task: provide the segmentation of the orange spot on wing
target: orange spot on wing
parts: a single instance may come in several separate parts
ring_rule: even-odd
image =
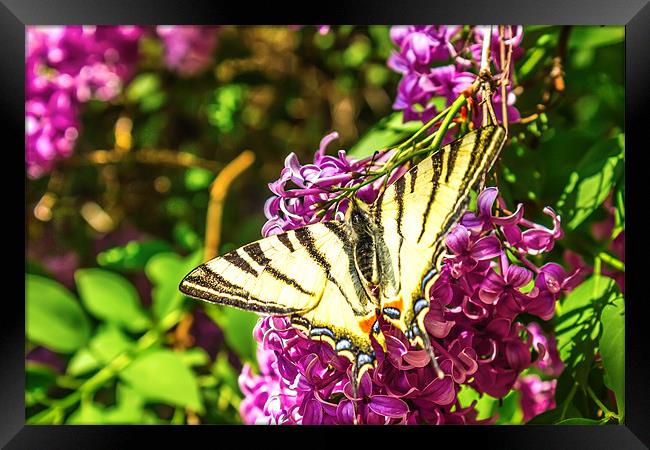
[[[394,300],[385,303],[384,306],[385,307],[395,308],[402,312],[403,308],[403,300],[401,296],[400,296]]]
[[[359,321],[358,322],[359,326],[364,333],[369,334],[372,327],[376,319],[374,315],[373,315]]]

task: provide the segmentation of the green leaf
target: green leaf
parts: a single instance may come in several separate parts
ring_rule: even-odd
[[[123,246],[114,247],[98,254],[97,259],[98,264],[103,267],[108,269],[125,270],[129,271],[142,270],[151,257],[159,253],[172,251],[170,245],[161,240],[152,240],[144,242],[132,241]]]
[[[359,139],[355,145],[351,147],[348,153],[350,157],[361,158],[371,155],[376,151],[388,148],[402,141],[406,138],[413,134],[422,127],[421,122],[413,121],[402,123],[403,117],[402,112],[395,112],[382,119]]]
[[[513,143],[508,150],[504,154],[501,162],[503,167],[504,181],[510,184],[510,192],[514,198],[535,201],[541,197],[542,187],[542,174],[544,166],[543,161],[544,156],[537,151],[533,151],[518,143]]]
[[[163,402],[178,406],[189,407],[198,412],[202,412],[203,408],[195,375],[184,363],[181,357],[175,352],[165,349],[159,349],[142,353],[118,375],[121,379],[149,400]]]
[[[601,316],[601,320],[603,331],[600,340],[600,350],[605,372],[604,383],[615,393],[618,410],[620,417],[619,421],[623,423],[625,407],[625,312],[624,300],[622,296],[618,296],[611,302],[604,307]]]
[[[153,415],[144,409],[145,399],[140,393],[127,385],[122,383],[118,383],[116,390],[117,405],[112,407],[104,407],[87,399],[82,402],[80,407],[69,416],[67,424],[153,424],[162,422]]]
[[[591,26],[573,26],[570,34],[570,38],[568,43],[569,49],[589,49],[623,42],[625,34],[625,30],[623,26],[607,26],[603,27]]]
[[[186,222],[180,221],[174,227],[173,233],[175,242],[177,243],[185,249],[190,251],[194,251],[202,247],[202,241],[198,234],[191,225]]]
[[[107,324],[100,327],[96,334],[91,340],[89,344],[89,348],[93,354],[97,357],[99,361],[105,364],[109,362],[120,354],[134,347],[136,343],[126,335],[117,327],[111,324]]]
[[[125,334],[114,324],[109,323],[107,324],[101,324],[87,346],[79,350],[71,359],[67,368],[67,372],[74,376],[86,373],[108,363],[120,354],[134,347],[135,343],[130,337]]]
[[[26,330],[27,338],[33,342],[44,346],[52,350],[64,353],[72,353],[86,343],[90,333],[90,323],[79,303],[71,293],[60,284],[50,279],[35,275],[27,274],[26,279]]]
[[[597,144],[588,151],[578,164],[575,171],[571,175],[557,205],[567,229],[574,230],[601,205],[623,172],[624,164],[624,135],[620,133],[617,137],[605,140]]]
[[[560,356],[567,366],[565,370],[576,381],[583,386],[587,386],[587,379],[592,362],[595,355],[599,335],[602,330],[600,324],[601,312],[606,305],[618,295],[615,281],[609,277],[601,276],[591,276],[577,287],[567,296],[558,309],[556,325],[556,335]]]
[[[575,418],[580,418],[580,413],[577,409],[573,404],[569,404],[565,411],[562,405],[536,416],[527,422],[527,424],[554,424],[567,419],[562,419],[562,415],[564,414],[564,417]]]
[[[475,390],[469,386],[465,385],[461,385],[458,394],[458,400],[463,407],[467,407],[471,406],[473,402],[476,402],[475,407],[478,413],[477,418],[479,420],[485,419],[491,417],[494,409],[497,404],[498,400],[486,394],[481,395]]]
[[[499,406],[498,402],[495,398],[495,407],[492,412],[498,414],[497,424],[505,424],[514,425],[523,423],[523,412],[520,405],[520,392],[516,390],[511,390],[502,400],[502,404]]]
[[[116,391],[116,406],[105,410],[104,423],[115,424],[143,424],[156,423],[156,420],[152,421],[144,407],[146,399],[136,390],[126,384],[117,382]]]
[[[347,46],[342,55],[342,59],[344,64],[349,67],[358,67],[370,57],[372,50],[372,48],[369,40],[360,34],[352,43]]]
[[[210,360],[209,356],[205,350],[199,347],[194,347],[178,353],[183,361],[188,367],[199,366],[204,366],[208,364]]]
[[[101,424],[105,423],[105,412],[103,408],[96,404],[91,402],[82,402],[79,408],[72,413],[67,419],[66,424]]]
[[[257,343],[254,339],[252,333],[255,326],[259,318],[258,314],[230,307],[222,308],[211,305],[205,305],[205,311],[224,332],[224,337],[229,348],[235,351],[242,360],[254,364],[256,360],[255,356],[257,347]]]
[[[159,320],[180,307],[186,297],[179,291],[178,287],[182,279],[193,269],[200,264],[202,255],[201,251],[197,251],[185,258],[171,252],[165,253],[161,253],[152,257],[145,267],[145,273],[154,285],[152,292],[153,310],[154,314]]]
[[[239,392],[238,378],[239,374],[235,370],[229,361],[226,352],[220,352],[217,357],[212,369],[213,374],[215,375],[216,379],[228,386],[235,392]]]
[[[78,350],[71,358],[66,369],[67,373],[73,376],[81,375],[92,371],[100,367],[101,363],[98,359],[88,348],[85,347]]]
[[[132,332],[139,332],[145,330],[149,325],[150,321],[141,305],[137,291],[124,277],[118,274],[101,269],[80,269],[75,272],[75,278],[81,299],[88,311],[98,318],[121,326]]]
[[[146,398],[139,393],[136,389],[127,384],[121,383],[117,383],[116,390],[116,401],[119,407],[126,409],[140,409],[145,405]]]

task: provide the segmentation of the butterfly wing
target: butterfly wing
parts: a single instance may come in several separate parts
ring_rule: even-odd
[[[311,338],[327,342],[340,353],[351,359],[360,358],[364,362],[372,363],[372,350],[367,325],[375,316],[376,305],[371,303],[361,284],[352,260],[352,245],[346,223],[332,222],[318,223],[256,241],[201,265],[185,277],[181,283],[180,290],[190,296],[211,302],[265,314],[290,316],[292,323],[305,332]]]
[[[461,217],[468,203],[470,191],[486,174],[496,159],[505,139],[505,130],[498,126],[488,126],[474,131],[447,145],[431,157],[424,160],[387,188],[383,194],[373,205],[373,213],[378,221],[385,253],[378,255],[382,258],[381,307],[385,316],[410,337],[413,324],[423,330],[422,320],[429,306],[429,301],[423,301],[422,282],[436,265],[445,248],[444,237]]]

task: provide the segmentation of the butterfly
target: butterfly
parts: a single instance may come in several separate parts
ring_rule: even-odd
[[[352,381],[356,384],[364,372],[377,363],[370,336],[382,343],[379,316],[403,332],[412,344],[427,350],[439,377],[443,377],[424,326],[424,317],[429,309],[428,288],[435,281],[445,249],[445,236],[458,221],[468,205],[471,190],[484,182],[485,177],[498,156],[505,140],[506,132],[501,126],[491,125],[477,129],[446,145],[433,155],[423,160],[386,188],[371,206],[356,200],[351,202],[343,220],[317,223],[256,241],[200,265],[181,281],[180,290],[186,295],[210,302],[269,315],[289,316],[292,324],[310,338],[326,342],[339,354],[347,357],[352,363]]]

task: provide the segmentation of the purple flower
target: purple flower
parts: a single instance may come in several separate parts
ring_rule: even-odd
[[[428,71],[428,66],[434,61],[442,61],[456,55],[451,39],[460,32],[460,26],[395,26],[391,28],[390,35],[394,43],[399,46],[400,51],[392,54],[388,61],[388,66],[399,72],[404,73],[415,71],[422,73]]]
[[[175,25],[173,26],[156,26],[156,32],[163,42],[165,54],[165,64],[171,69],[176,71],[181,75],[186,77],[193,76],[207,69],[213,62],[213,54],[216,47],[218,26],[197,26]]]
[[[452,65],[448,65],[434,68],[430,72],[436,95],[446,98],[446,104],[451,104],[459,95],[473,83],[476,77],[474,74],[467,72],[458,70],[456,66]]]
[[[460,222],[474,233],[480,233],[492,228],[492,224],[504,226],[510,226],[519,223],[523,218],[523,205],[519,204],[515,213],[508,216],[494,216],[492,213],[494,203],[498,196],[498,189],[494,187],[488,187],[481,192],[477,199],[477,212],[467,211]]]
[[[53,91],[49,98],[38,98],[27,100],[25,105],[26,115],[26,159],[28,163],[28,175],[35,179],[52,170],[57,159],[68,157],[72,154],[79,132],[79,124],[77,116],[77,105],[70,90]]]
[[[558,380],[543,381],[536,375],[528,375],[518,380],[516,387],[520,392],[521,396],[520,401],[524,416],[523,418],[524,422],[527,422],[536,416],[548,410],[555,408],[555,391]]]
[[[504,275],[500,274],[495,271],[491,270],[488,275],[484,280],[479,290],[479,297],[484,303],[496,306],[497,314],[504,317],[512,317],[524,311],[525,305],[530,301],[532,296],[524,294],[520,289],[528,284],[532,279],[532,273],[525,268],[514,265],[509,265]]]
[[[519,58],[523,55],[524,51],[520,46],[523,39],[523,26],[510,27],[511,33],[510,38],[506,27],[504,43],[506,48],[506,58],[508,45],[512,45],[512,50],[511,61]],[[493,26],[492,29],[490,48],[491,59],[494,63],[498,71],[501,71],[505,61],[501,61],[500,52],[499,31],[498,26]],[[475,43],[469,46],[475,61],[480,61],[484,36],[489,27],[484,27],[478,26],[473,28],[474,39]],[[512,76],[512,69],[510,73]]]
[[[476,240],[471,239],[471,233],[463,225],[459,225],[446,236],[446,243],[454,258],[451,265],[453,277],[458,278],[462,273],[471,271],[478,265],[479,261],[483,261],[491,259],[499,255],[501,251],[498,239],[492,235],[488,235]]]
[[[124,81],[131,76],[137,60],[139,39],[143,32],[142,27],[124,26],[65,26],[61,27],[27,27],[26,79],[26,151],[27,173],[32,178],[37,178],[52,170],[57,160],[68,157],[72,154],[80,129],[78,117],[80,104],[94,98],[103,101],[111,100],[121,92]]]
[[[429,101],[437,90],[429,76],[415,73],[408,73],[402,79],[399,84],[396,99],[393,105],[393,109],[400,109],[404,110],[404,121],[415,120],[419,120],[426,121],[425,117],[434,117],[436,113],[436,109],[433,105],[429,105]]]
[[[565,366],[560,358],[555,338],[551,335],[546,335],[539,324],[536,322],[532,322],[527,325],[527,329],[533,338],[533,346],[539,349],[540,354],[544,354],[536,361],[536,366],[546,374],[546,375],[556,377],[561,374]]]
[[[529,254],[534,255],[551,251],[554,245],[554,241],[562,237],[561,223],[560,216],[557,216],[553,209],[549,207],[545,207],[543,212],[551,217],[553,221],[553,229],[549,229],[541,225],[532,223],[528,221],[520,222],[529,226],[529,229],[522,232],[517,224],[507,225],[503,227],[503,231],[510,245],[521,251],[525,251]]]
[[[390,31],[391,40],[397,45],[398,50],[393,52],[387,62],[389,67],[403,76],[399,84],[396,99],[393,105],[394,109],[403,111],[404,121],[417,120],[427,122],[437,114],[438,110],[434,105],[439,98],[447,107],[475,82],[480,66],[482,41],[485,32],[482,27],[471,27],[468,33],[457,26],[393,26]],[[522,55],[523,49],[519,47],[523,36],[523,27],[506,27],[506,45],[512,44],[506,102],[506,112],[510,123],[520,120],[520,114],[514,106],[516,97],[512,89],[512,76],[514,61]],[[505,61],[501,61],[498,27],[494,27],[492,37],[490,58],[499,73],[504,71]],[[501,92],[498,88],[492,100],[497,119],[502,121]],[[473,119],[474,124],[480,124],[482,119],[480,110],[475,112]],[[477,96],[475,104],[479,104],[481,96]],[[512,31],[512,36],[508,37],[508,29]]]
[[[349,188],[360,183],[365,172],[374,168],[388,159],[392,153],[386,152],[375,158],[370,157],[360,160],[352,160],[347,157],[345,150],[339,150],[337,156],[325,155],[326,149],[330,142],[338,138],[338,133],[333,132],[323,138],[315,155],[313,164],[301,165],[295,153],[289,154],[285,160],[285,165],[278,180],[269,184],[269,188],[274,195],[267,200],[264,207],[264,213],[268,220],[263,227],[262,234],[268,236],[323,220],[342,219],[349,202],[348,198],[343,200],[334,207],[328,208],[324,216],[317,216],[316,212],[322,204],[341,195],[340,188]],[[375,200],[384,181],[384,176],[359,189],[356,194],[363,202],[371,203]],[[401,169],[391,174],[391,181],[403,174],[405,170]]]

